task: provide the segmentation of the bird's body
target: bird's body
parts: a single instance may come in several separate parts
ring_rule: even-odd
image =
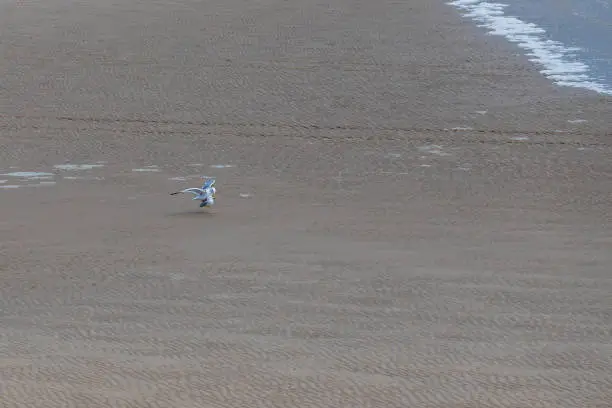
[[[216,197],[216,189],[214,186],[216,181],[217,180],[213,179],[206,180],[201,188],[189,188],[172,193],[170,195],[175,195],[183,193],[190,193],[194,195],[193,200],[200,200],[201,202],[200,207],[210,206],[214,205]]]

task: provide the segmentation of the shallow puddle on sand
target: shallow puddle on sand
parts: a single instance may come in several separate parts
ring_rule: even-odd
[[[448,156],[452,155],[443,151],[443,147],[439,145],[435,145],[431,144],[433,145],[427,145],[418,147],[418,150],[424,153],[428,153],[433,155],[442,156]]]
[[[95,180],[104,180],[104,178],[102,177],[97,177],[91,176],[93,177],[81,176],[82,177],[76,176],[66,176],[62,178],[66,180],[86,180],[90,181]]]
[[[132,169],[132,172],[160,172],[160,169],[152,167],[150,168],[140,168]]]
[[[43,177],[53,177],[54,175],[53,173],[39,172],[31,172],[26,171],[22,172],[14,172],[3,174],[0,175],[6,176],[24,178],[33,179]]]
[[[56,165],[53,167],[59,170],[72,171],[91,170],[91,169],[104,167],[104,165],[102,164],[64,164],[60,165]]]

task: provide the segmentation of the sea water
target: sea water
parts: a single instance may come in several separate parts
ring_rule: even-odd
[[[612,0],[500,0],[496,1],[468,0],[455,0],[448,3],[460,9],[461,14],[475,22],[490,34],[502,36],[519,46],[540,69],[543,74],[559,85],[587,89],[603,94],[612,95]]]

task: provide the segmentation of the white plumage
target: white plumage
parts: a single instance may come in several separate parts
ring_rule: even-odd
[[[175,195],[183,193],[190,193],[194,195],[193,200],[198,200],[202,201],[199,207],[210,206],[214,205],[216,197],[216,191],[215,184],[217,180],[213,179],[206,180],[201,188],[189,188],[172,193],[170,195]]]

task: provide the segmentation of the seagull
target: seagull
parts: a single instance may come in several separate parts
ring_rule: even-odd
[[[207,206],[211,206],[214,204],[216,196],[216,189],[214,186],[217,180],[213,179],[206,180],[201,188],[189,188],[171,193],[169,195],[176,195],[184,193],[190,193],[194,195],[193,200],[198,200],[202,201],[200,204],[200,208]]]

